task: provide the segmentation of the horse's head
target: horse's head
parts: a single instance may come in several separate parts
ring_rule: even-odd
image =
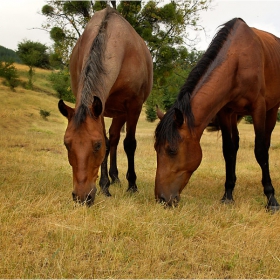
[[[180,194],[181,192],[188,182],[192,174],[198,167],[202,158],[202,153],[199,141],[191,131],[186,123],[183,113],[178,109],[175,108],[166,113],[157,127],[155,134],[155,147],[157,154],[157,166],[155,182],[155,197],[157,201],[169,206],[177,205],[180,199]]]
[[[68,120],[68,124],[64,138],[64,143],[68,152],[68,159],[73,171],[73,183],[74,189],[72,195],[74,201],[85,203],[89,206],[93,204],[95,198],[96,188],[96,183],[99,168],[105,156],[106,148],[101,115],[102,109],[102,104],[99,98],[95,98],[91,109],[90,107],[91,114],[86,114],[81,122],[77,123],[75,115],[77,112],[73,109],[65,104],[62,100],[59,101],[58,106],[60,111]]]

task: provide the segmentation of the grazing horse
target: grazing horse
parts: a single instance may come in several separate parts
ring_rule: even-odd
[[[119,181],[117,165],[117,147],[120,137],[120,131],[126,121],[126,136],[123,142],[128,161],[128,168],[126,176],[129,184],[128,190],[133,192],[137,191],[134,157],[136,146],[135,132],[142,106],[151,91],[153,76],[153,65],[150,53],[145,43],[128,22],[114,9],[108,7],[103,10],[95,13],[87,25],[82,35],[78,40],[71,55],[70,62],[71,86],[76,99],[75,109],[67,106],[61,99],[58,104],[59,110],[68,120],[68,124],[64,138],[64,143],[68,151],[68,157],[73,173],[73,183],[74,189],[72,194],[74,201],[85,202],[89,207],[94,201],[99,167],[101,166],[100,188],[107,197],[111,195],[109,191],[110,181],[108,176],[107,161],[108,156],[110,152],[110,165],[109,174],[113,182]],[[104,116],[112,118],[112,123],[109,130],[109,141],[106,136]]]
[[[223,151],[225,162],[226,177],[225,184],[225,192],[222,198],[223,203],[233,202],[233,192],[236,180],[236,156],[239,146],[239,136],[237,126],[240,116],[248,115],[252,116],[255,134],[255,157],[262,170],[262,182],[267,201],[267,208],[271,210],[279,210],[279,205],[274,195],[274,188],[272,184],[269,169],[269,158],[268,151],[270,146],[271,134],[275,126],[280,99],[280,39],[269,33],[250,27],[240,18],[235,18],[224,24],[213,39],[204,55],[191,72],[181,89],[175,102],[172,107],[164,116],[159,123],[155,131],[155,147],[157,154],[157,166],[155,182],[155,199],[170,206],[178,203],[181,192],[188,182],[192,174],[201,163],[202,155],[200,140],[204,130],[211,120],[217,116],[222,135]]]

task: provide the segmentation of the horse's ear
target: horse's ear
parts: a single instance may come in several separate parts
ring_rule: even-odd
[[[58,104],[58,108],[62,115],[69,119],[73,116],[74,112],[74,109],[73,109],[65,104],[63,101],[64,100],[59,100]]]
[[[174,122],[176,123],[177,127],[181,127],[182,126],[184,122],[184,118],[183,114],[178,108],[174,108]]]
[[[156,105],[156,113],[157,115],[160,120],[164,117],[164,113],[160,110],[157,104]]]
[[[94,97],[93,103],[92,105],[92,109],[94,117],[98,118],[102,112],[103,107],[102,104],[102,103],[99,97],[95,96]]]

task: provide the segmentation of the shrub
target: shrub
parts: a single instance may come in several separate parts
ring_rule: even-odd
[[[53,87],[57,93],[58,98],[67,101],[75,103],[75,98],[71,90],[70,78],[70,74],[68,70],[59,70],[61,71],[53,72],[50,76],[50,80],[53,86]]]
[[[150,122],[154,122],[157,118],[156,110],[155,110],[154,106],[153,106],[149,104],[147,104],[145,112],[146,114],[146,120]]]
[[[47,116],[48,118],[50,116],[50,112],[45,110],[40,109],[40,116],[45,120],[47,120]]]
[[[0,77],[6,78],[5,79],[4,85],[6,85],[10,87],[13,90],[18,86],[20,82],[18,78],[19,76],[17,70],[13,64],[13,62],[4,62],[0,61]]]
[[[253,124],[253,121],[252,116],[248,116],[250,115],[244,117],[246,123],[251,124]],[[280,122],[280,111],[278,111],[277,116],[277,117],[276,121],[279,122]]]
[[[253,124],[253,121],[252,116],[248,115],[244,117],[246,123],[251,124]]]

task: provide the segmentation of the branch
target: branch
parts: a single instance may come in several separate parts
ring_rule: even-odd
[[[26,30],[41,30],[49,33],[49,30],[48,30],[44,28],[41,28],[35,27],[33,28],[29,28]]]

